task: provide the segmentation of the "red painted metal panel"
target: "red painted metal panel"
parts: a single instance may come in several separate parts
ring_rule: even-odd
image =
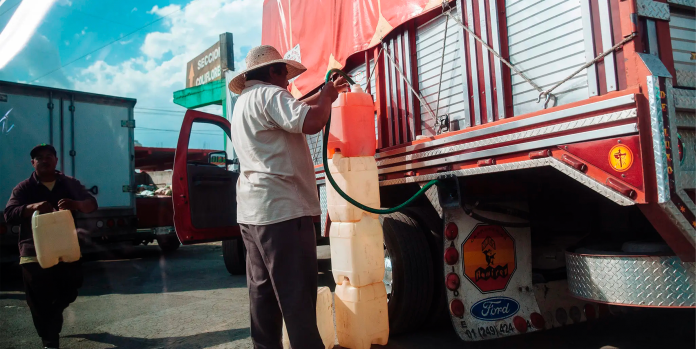
[[[476,45],[476,59],[478,70],[472,77],[477,79],[474,83],[478,84],[480,109],[476,112],[480,113],[480,120],[481,124],[487,123],[487,112],[486,114],[487,107],[485,91],[485,79],[487,78],[484,73],[483,66],[483,62],[484,58],[483,51],[486,50],[478,41],[475,41]],[[477,36],[481,37],[480,15],[478,3],[474,0],[472,8],[474,19],[474,31]]]
[[[409,35],[407,38],[411,51],[409,52],[411,65],[406,69],[410,69],[412,78],[411,81],[412,87],[417,91],[419,91],[419,84],[417,64],[416,43],[416,26],[414,21],[409,24]],[[421,107],[419,99],[412,95],[413,102],[412,119],[413,120],[411,125],[414,136],[414,139],[421,134],[421,112],[420,114]],[[410,90],[409,93],[413,94]]]
[[[564,150],[578,158],[614,176],[618,179],[631,185],[643,191],[643,171],[640,147],[640,141],[639,136],[631,136],[572,144],[563,146]],[[610,161],[610,156],[619,156],[619,161],[629,161],[629,155],[632,160],[630,166],[620,171],[616,169],[622,166],[613,167]],[[612,150],[616,145],[623,145],[631,149],[629,154],[623,149],[615,149],[614,153]],[[617,150],[621,152],[619,155],[614,154]]]
[[[673,51],[671,41],[669,22],[665,21],[660,21],[656,21],[657,40],[659,47],[659,55],[660,59],[668,70],[672,76],[676,81],[676,72],[674,66],[674,62]],[[677,86],[679,82],[675,81],[673,85]]]
[[[373,53],[373,57],[375,57],[375,85],[376,91],[375,96],[375,100],[378,122],[378,148],[384,148],[389,146],[388,115],[385,92],[388,88],[388,84],[386,84],[384,71],[385,67],[385,60],[384,55],[379,56],[379,60],[378,58],[380,47],[376,47]]]
[[[136,202],[138,222],[138,229],[161,227],[169,227],[174,226],[173,216],[174,216],[172,196],[157,196],[153,197],[137,197]]]
[[[620,15],[619,4],[619,0],[611,0],[609,1],[612,26],[613,42],[617,43],[623,40],[621,21],[624,20],[631,20],[628,18],[622,19]],[[625,56],[622,48],[615,51],[615,61],[618,89],[622,90],[626,88],[627,84],[625,72]]]
[[[507,32],[507,17],[505,9],[505,0],[497,0],[499,31],[501,50],[500,52],[501,56],[509,61],[508,33]],[[505,114],[508,118],[513,117],[514,113],[512,97],[511,72],[507,66],[503,65],[502,70],[503,75],[502,78],[504,92],[505,104]]]
[[[495,56],[486,50],[486,56],[489,62],[490,72],[489,81],[490,79],[491,92],[491,96],[492,110],[493,114],[492,119],[494,121],[499,119],[498,104],[498,96],[496,92],[498,87],[497,84],[497,77],[495,73]],[[486,16],[487,32],[488,36],[487,41],[489,45],[493,47],[493,42],[492,23],[490,14],[491,8],[489,1],[484,3],[486,12],[485,15]]]
[[[192,128],[194,122],[200,122],[214,124],[220,127],[226,132],[229,137],[231,127],[228,120],[219,116],[193,110],[188,110],[185,115],[181,128],[176,150],[172,182],[172,186],[174,209],[174,223],[177,234],[182,244],[192,244],[210,241],[217,241],[230,238],[236,236],[240,236],[239,226],[234,226],[215,228],[197,228],[193,225],[189,203],[188,173],[187,168],[188,158],[188,145]]]
[[[601,34],[601,29],[599,11],[599,1],[607,1],[605,0],[590,0],[590,8],[592,24],[592,27],[595,51],[595,57],[599,55],[603,52],[603,44]],[[596,62],[598,82],[598,89],[599,95],[603,95],[607,93],[606,78],[605,65],[603,60]]]

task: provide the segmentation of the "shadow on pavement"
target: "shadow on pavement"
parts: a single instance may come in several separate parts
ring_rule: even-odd
[[[200,291],[230,288],[246,287],[246,276],[231,276],[225,268],[220,244],[204,244],[202,245],[182,246],[175,252],[164,254],[157,245],[143,246],[131,246],[83,254],[82,265],[84,283],[79,292],[80,296],[94,296],[110,294],[132,294]],[[0,291],[6,292],[17,291],[23,292],[21,268],[17,262],[0,265]],[[14,298],[15,295],[2,294],[1,298]]]
[[[85,276],[85,287],[80,291],[80,295],[129,294],[158,293],[213,290],[217,289],[246,287],[246,278],[242,276],[230,276],[224,265],[221,248],[219,244],[183,246],[176,251],[166,254],[162,253],[157,246],[139,246],[106,254],[87,255],[83,257],[83,272]]]
[[[222,331],[208,332],[201,333],[189,336],[160,338],[138,338],[121,336],[108,333],[80,334],[66,336],[63,338],[80,338],[89,340],[95,342],[103,343],[112,345],[116,348],[126,349],[137,348],[164,348],[171,349],[206,348],[250,337],[250,328],[242,328]]]

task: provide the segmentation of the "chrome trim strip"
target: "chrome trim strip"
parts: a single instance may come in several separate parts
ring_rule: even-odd
[[[649,96],[649,104],[652,139],[653,153],[655,165],[657,181],[657,185],[658,203],[664,203],[670,200],[670,196],[667,169],[667,161],[664,149],[665,140],[663,132],[663,118],[661,109],[661,105],[659,85],[659,77],[650,75],[646,77],[647,82],[646,86]]]
[[[696,90],[677,89],[673,89],[674,96],[673,101],[674,99],[675,108],[689,111],[693,111],[696,107]]]
[[[592,28],[592,20],[590,6],[590,0],[580,0],[584,42],[586,61],[588,62],[592,60],[595,55],[594,36]],[[587,68],[588,93],[590,97],[599,95],[598,89],[597,68],[595,64]]]
[[[469,128],[471,125],[471,108],[470,104],[471,100],[468,94],[468,77],[466,57],[465,53],[466,49],[465,37],[466,33],[464,29],[458,26],[457,26],[459,33],[457,37],[459,47],[460,61],[461,76],[463,91],[464,121],[464,127]],[[458,15],[461,20],[463,17],[463,7],[459,5],[456,9]]]
[[[482,50],[482,59],[484,75],[484,81],[486,109],[486,118],[487,122],[493,122],[493,111],[492,100],[491,81],[490,54],[487,50]],[[485,0],[478,0],[479,16],[480,35],[484,43],[488,44],[487,23],[486,21]]]
[[[689,198],[684,189],[688,189],[688,183],[692,183],[691,187],[694,187],[694,171],[683,171],[681,168],[681,162],[674,158],[672,162],[674,168],[675,190],[677,195],[685,205],[688,210],[696,215],[696,206],[693,201]],[[675,222],[682,232],[693,244],[696,239],[696,226],[692,226],[691,222],[688,222],[684,216],[677,208],[672,201],[668,203],[660,205],[673,216],[672,220]],[[670,138],[674,143],[678,138],[675,103],[672,98],[674,91],[671,78],[665,78],[666,96],[667,101]],[[676,152],[672,153],[676,156]]]
[[[472,149],[514,141],[532,137],[536,137],[560,132],[575,129],[617,121],[637,117],[637,108],[600,115],[593,117],[566,122],[523,131],[475,141],[442,148],[438,148],[427,151],[377,161],[377,166],[382,167],[402,162],[410,161]]]
[[[594,179],[556,159],[552,157],[548,158],[529,160],[512,163],[472,168],[460,170],[403,178],[381,181],[379,186],[386,186],[413,183],[425,182],[447,176],[453,176],[460,177],[516,170],[549,166],[565,174],[598,193],[618,204],[624,206],[629,206],[635,204],[633,201],[619,193],[610,189]]]
[[[670,21],[670,10],[668,4],[652,0],[636,0],[636,11],[639,16],[661,20]]]
[[[672,4],[685,6],[694,8],[695,6],[696,8],[696,1],[692,0],[667,0],[667,2]]]
[[[610,127],[602,129],[573,134],[517,144],[473,152],[415,163],[379,169],[378,173],[383,174],[410,170],[427,167],[479,158],[494,156],[511,153],[553,146],[561,144],[578,142],[633,133],[637,133],[637,127],[635,123]]]
[[[459,134],[401,148],[375,154],[375,158],[379,159],[395,155],[402,153],[415,151],[459,141],[490,134],[514,129],[520,127],[529,126],[561,119],[601,110],[635,103],[635,96],[632,94],[622,96],[602,101],[540,115],[530,118],[513,121]]]
[[[500,59],[494,56],[494,70],[496,81],[496,86],[495,90],[497,98],[498,119],[505,119],[505,111],[504,88],[502,80],[502,67]],[[490,10],[491,26],[492,46],[497,52],[500,52],[499,23],[497,9],[497,0],[489,0]]]
[[[477,65],[476,42],[472,34],[469,34],[468,38],[469,44],[470,70],[472,78],[472,88],[473,108],[472,114],[474,117],[474,125],[481,125],[481,114],[479,98],[479,92],[478,79],[476,73],[478,69]],[[475,30],[474,21],[472,0],[466,0],[466,5],[467,19],[466,24],[471,30]],[[468,90],[464,90],[465,97],[468,97]]]
[[[656,25],[655,20],[651,19],[646,19],[646,23],[648,42],[648,49],[649,47],[648,53],[659,57],[659,51],[657,39]]]
[[[610,13],[609,0],[598,0],[598,6],[600,21],[603,51],[609,50],[614,45],[613,42]],[[615,67],[615,56],[613,52],[604,58],[605,73],[606,75],[607,92],[616,91],[617,87]]]

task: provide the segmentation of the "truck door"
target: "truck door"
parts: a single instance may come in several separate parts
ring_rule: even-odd
[[[189,155],[189,141],[194,123],[204,123],[218,126],[230,138],[230,123],[223,117],[189,109],[186,113],[181,129],[175,154],[172,183],[174,211],[174,221],[176,232],[183,245],[224,240],[241,235],[236,218],[236,184],[239,174],[227,170],[228,161],[224,152],[213,153],[204,160],[197,158],[193,159]]]

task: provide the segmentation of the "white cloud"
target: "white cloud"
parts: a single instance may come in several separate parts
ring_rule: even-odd
[[[58,4],[64,6],[72,6],[72,1],[70,0],[58,0]]]
[[[68,46],[70,45],[70,42],[66,40],[65,42],[64,40],[65,45]]]
[[[101,57],[95,57],[94,63],[70,78],[76,89],[111,95],[138,98],[136,107],[177,108],[173,103],[173,92],[185,88],[185,77],[186,63],[219,40],[219,33],[230,32],[234,37],[235,65],[237,70],[244,69],[244,55],[249,47],[259,45],[261,41],[262,0],[193,0],[182,8],[178,4],[161,7],[155,6],[147,13],[162,17],[172,14],[163,20],[164,30],[148,33],[140,49],[140,55],[117,64],[106,63]],[[178,129],[181,119],[140,114],[136,111],[139,126],[156,128]],[[177,135],[172,133],[164,145],[175,146]],[[207,110],[220,113],[220,107],[212,106]],[[146,145],[146,137],[138,135],[138,139]]]
[[[131,10],[131,14],[133,12],[136,12],[138,10],[137,7],[135,7]]]

